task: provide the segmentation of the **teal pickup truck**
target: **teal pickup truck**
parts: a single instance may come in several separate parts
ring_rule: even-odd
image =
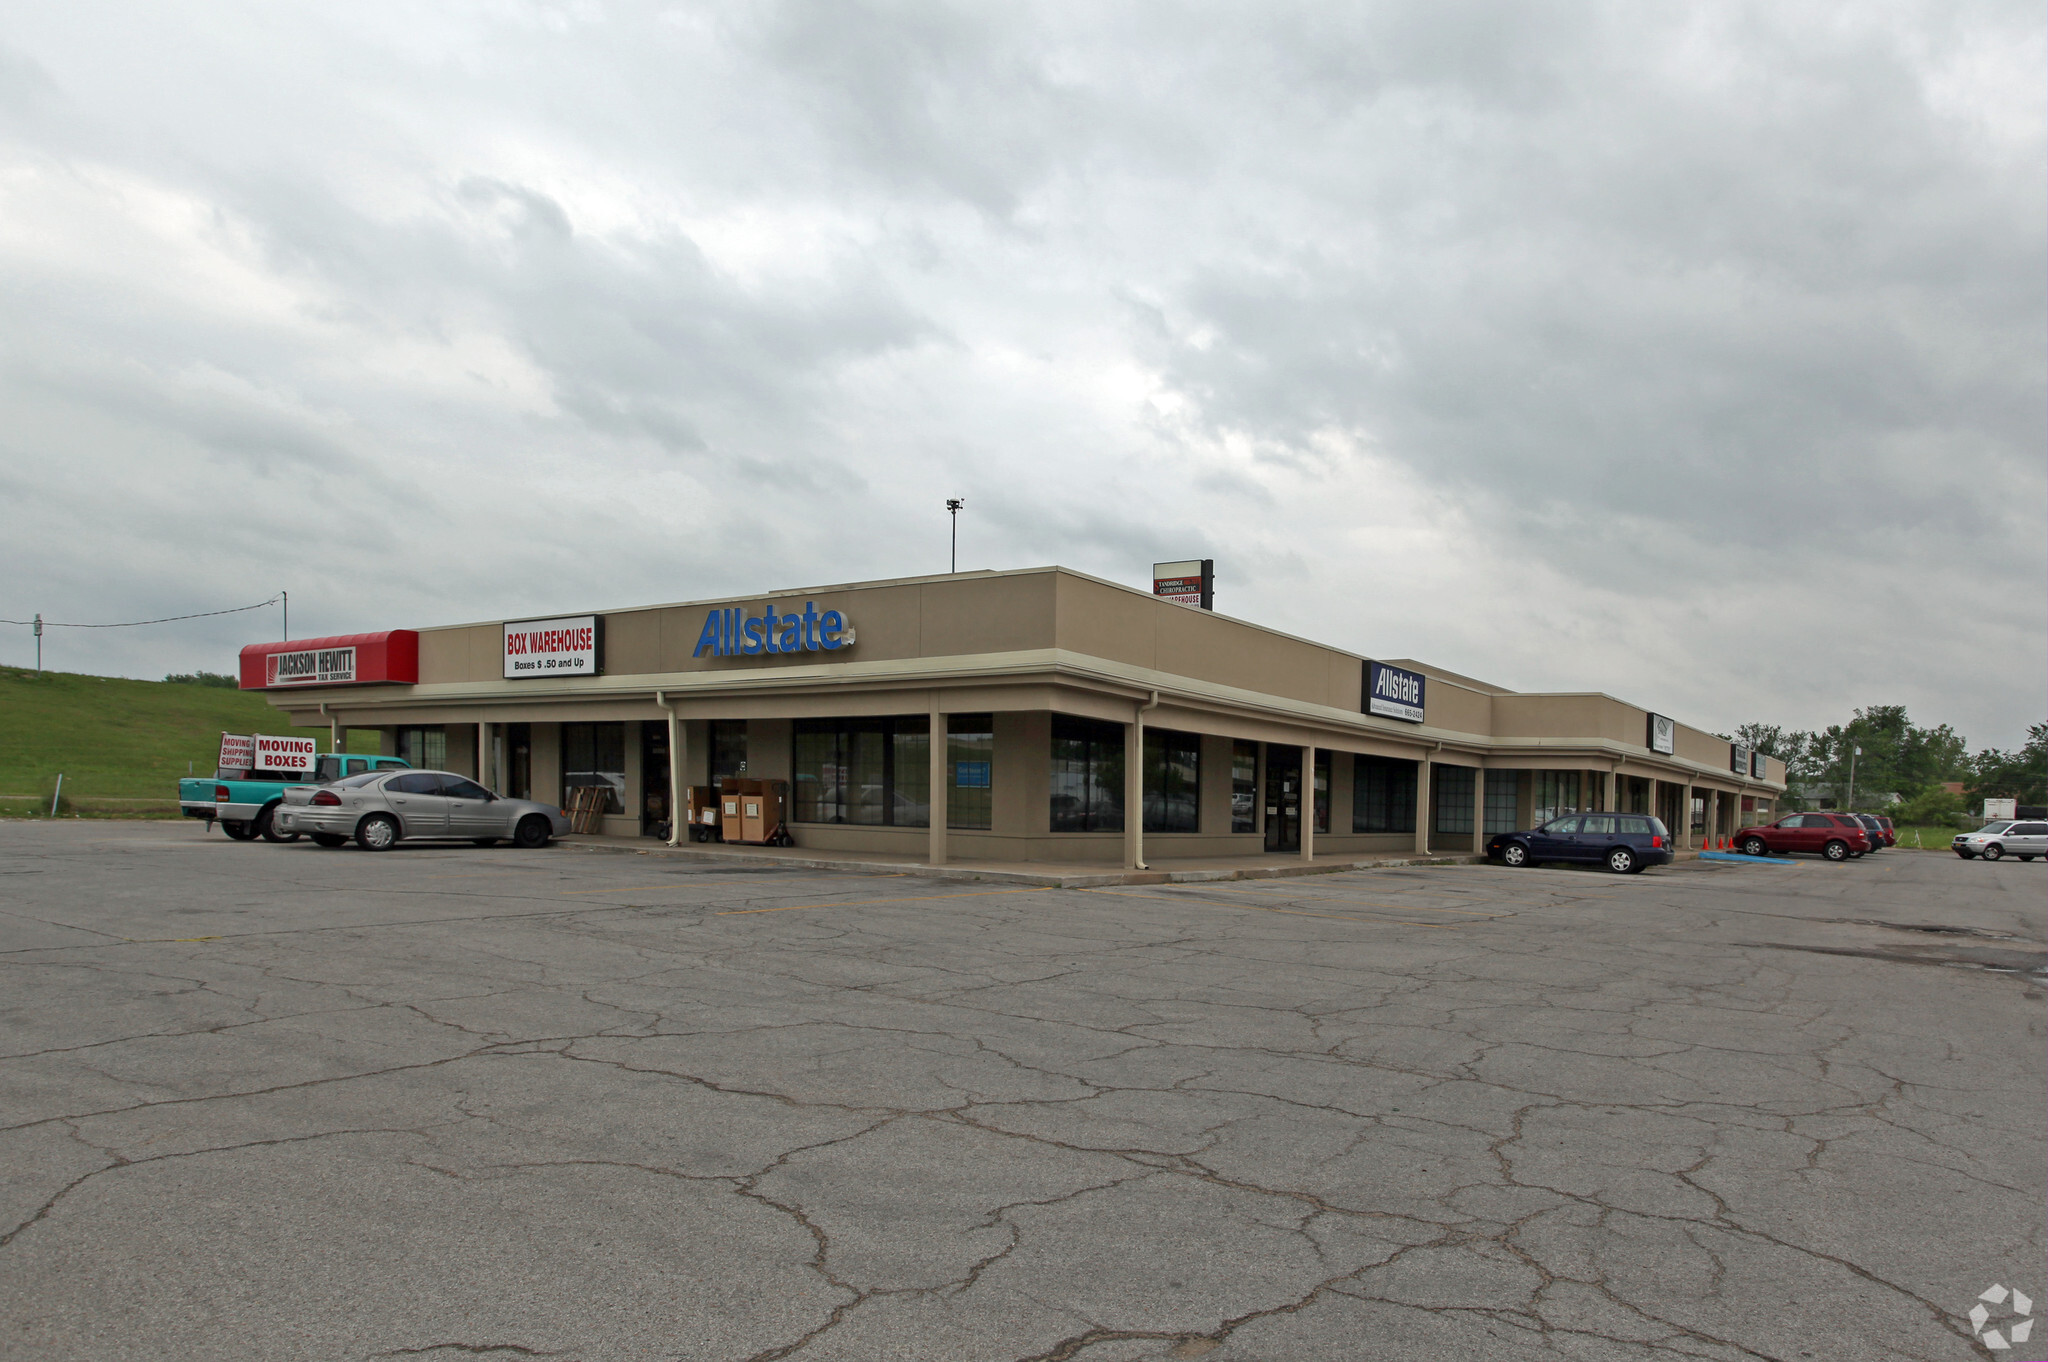
[[[297,773],[253,771],[239,777],[220,772],[214,777],[187,777],[179,780],[179,800],[183,816],[218,822],[225,833],[234,840],[247,841],[259,837],[272,842],[296,842],[298,834],[279,831],[273,826],[273,813],[287,787],[324,784],[347,776],[388,769],[410,769],[409,762],[396,757],[360,754],[325,754],[317,756],[310,777]]]

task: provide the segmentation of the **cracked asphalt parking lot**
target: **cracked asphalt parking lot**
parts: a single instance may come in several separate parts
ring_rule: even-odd
[[[2043,1299],[2043,867],[1893,851],[1842,866],[1691,864],[1629,878],[1561,869],[1412,868],[1257,882],[1066,891],[973,882],[724,866],[658,855],[412,846],[387,855],[227,842],[187,824],[0,824],[0,1358],[1080,1359],[1938,1359],[2048,1355],[1983,1349],[1963,1314],[1993,1281]]]

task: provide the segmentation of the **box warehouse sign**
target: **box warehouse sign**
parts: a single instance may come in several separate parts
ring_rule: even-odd
[[[377,683],[416,684],[418,677],[418,634],[411,630],[396,631],[249,645],[240,652],[240,688],[245,689],[278,689],[305,686],[355,685]]]
[[[603,669],[603,617],[592,615],[505,623],[503,627],[503,676],[508,679],[599,675]]]
[[[1417,723],[1425,721],[1426,679],[1422,675],[1371,660],[1367,665],[1365,711],[1372,714]]]

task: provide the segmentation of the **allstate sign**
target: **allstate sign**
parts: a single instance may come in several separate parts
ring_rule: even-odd
[[[1367,663],[1366,692],[1366,711],[1372,714],[1418,723],[1425,721],[1426,679],[1422,675],[1375,661]]]
[[[718,657],[807,652],[835,652],[854,644],[856,634],[850,622],[837,610],[816,611],[814,602],[807,601],[802,613],[778,614],[771,602],[762,616],[750,616],[742,606],[709,611],[692,654],[695,658],[708,652]]]

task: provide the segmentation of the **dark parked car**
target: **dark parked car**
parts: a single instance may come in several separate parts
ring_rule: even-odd
[[[1863,826],[1869,836],[1872,851],[1895,845],[1895,838],[1890,835],[1887,828],[1887,821],[1876,816],[1865,814],[1853,814],[1849,815]]]
[[[1553,819],[1536,829],[1499,834],[1489,840],[1486,855],[1513,868],[1548,861],[1598,863],[1617,873],[1635,873],[1647,866],[1667,864],[1673,859],[1670,833],[1658,818],[1640,814],[1598,812],[1568,815]]]
[[[1869,830],[1853,816],[1833,813],[1805,813],[1788,815],[1771,824],[1744,829],[1739,835],[1738,849],[1747,855],[1760,856],[1772,853],[1799,852],[1819,853],[1829,860],[1840,861],[1864,854],[1874,846]]]

